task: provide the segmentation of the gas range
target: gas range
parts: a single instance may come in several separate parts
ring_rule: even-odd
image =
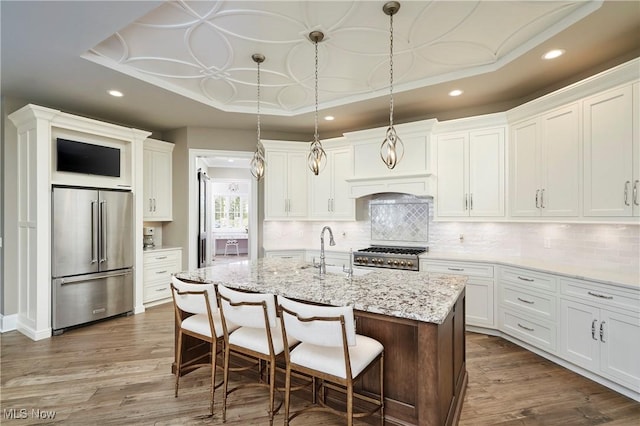
[[[428,247],[408,247],[386,246],[374,246],[353,252],[353,264],[358,266],[397,269],[415,271],[419,271],[419,255],[427,251]]]

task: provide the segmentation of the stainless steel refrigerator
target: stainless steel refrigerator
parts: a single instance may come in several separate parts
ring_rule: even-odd
[[[66,328],[132,311],[133,307],[133,209],[132,193],[128,191],[106,190],[54,186],[52,193],[52,328],[57,335]]]

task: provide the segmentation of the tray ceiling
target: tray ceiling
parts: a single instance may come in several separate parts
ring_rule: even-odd
[[[371,99],[388,94],[389,72],[389,17],[382,12],[384,2],[372,1],[289,2],[285,1],[171,1],[163,4],[100,43],[83,56],[89,60],[227,112],[256,112],[256,66],[250,57],[254,53],[263,53],[267,60],[261,65],[262,109],[267,114],[291,116],[313,111],[314,48],[308,37],[309,31],[318,30],[325,32],[325,40],[319,44],[319,87],[320,109]],[[394,20],[394,91],[402,92],[497,70],[599,8],[601,1],[404,1]]]

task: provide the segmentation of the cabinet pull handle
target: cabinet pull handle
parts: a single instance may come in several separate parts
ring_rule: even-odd
[[[538,190],[540,189],[536,190],[535,199],[535,204],[536,208],[540,208],[539,203],[539,196],[540,190]]]
[[[157,257],[154,259],[159,260],[167,259],[167,256],[159,256],[161,257]]]
[[[599,332],[600,340],[601,342],[606,343],[606,342],[604,339],[604,326],[606,322],[604,321],[602,321],[600,325],[600,334]]]
[[[149,198],[149,212],[152,212],[153,210],[153,203],[152,198]]]
[[[517,323],[518,327],[519,327],[527,331],[533,332],[534,330],[535,329],[531,328],[521,325],[523,324]]]
[[[157,271],[156,274],[166,274],[167,272],[167,270],[162,270],[164,271]]]
[[[542,189],[540,193],[540,206],[541,208],[545,208],[544,201],[544,195],[545,189]]]
[[[592,339],[597,341],[598,340],[596,337],[596,327],[597,319],[594,319],[592,322],[591,329]]]
[[[464,271],[464,268],[458,268],[448,267],[447,269],[451,271]]]
[[[471,192],[469,196],[470,202],[469,201],[470,206],[470,210],[473,210],[473,195]]]
[[[628,196],[630,181],[626,181],[625,183],[624,194],[624,203],[626,206],[630,206],[629,202],[628,201]]]
[[[534,282],[534,279],[528,278],[527,277],[517,276],[518,279],[528,282]]]
[[[468,194],[465,193],[464,196],[464,206],[465,204],[464,210],[468,210]]]
[[[638,187],[640,183],[640,180],[636,180],[634,181],[633,192],[633,204],[639,207],[640,203],[638,199]]]
[[[588,291],[588,294],[592,296],[609,300],[612,300],[613,298],[613,296],[609,296]]]
[[[524,303],[533,305],[534,303],[535,305],[535,302],[520,298],[521,297],[517,297],[517,301],[518,300]]]
[[[162,288],[157,289],[154,291],[159,292],[163,292],[167,289],[164,287]]]

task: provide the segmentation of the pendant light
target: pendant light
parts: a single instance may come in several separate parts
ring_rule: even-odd
[[[402,158],[404,153],[404,146],[402,141],[397,134],[393,124],[394,103],[393,100],[393,17],[400,8],[400,3],[396,1],[391,1],[384,4],[383,8],[383,12],[390,17],[390,105],[390,123],[386,132],[386,136],[381,145],[380,154],[383,161],[389,169],[393,169]]]
[[[314,139],[311,143],[310,150],[308,157],[308,165],[316,177],[326,164],[327,158],[326,154],[319,139],[318,128],[318,43],[322,41],[325,35],[320,31],[312,31],[309,35],[309,39],[314,42],[315,48],[315,126]]]
[[[265,167],[265,150],[261,140],[260,115],[260,65],[265,59],[264,55],[257,53],[252,55],[252,59],[257,65],[257,143],[256,150],[250,163],[250,170],[252,175],[259,181],[261,180],[264,175]]]

